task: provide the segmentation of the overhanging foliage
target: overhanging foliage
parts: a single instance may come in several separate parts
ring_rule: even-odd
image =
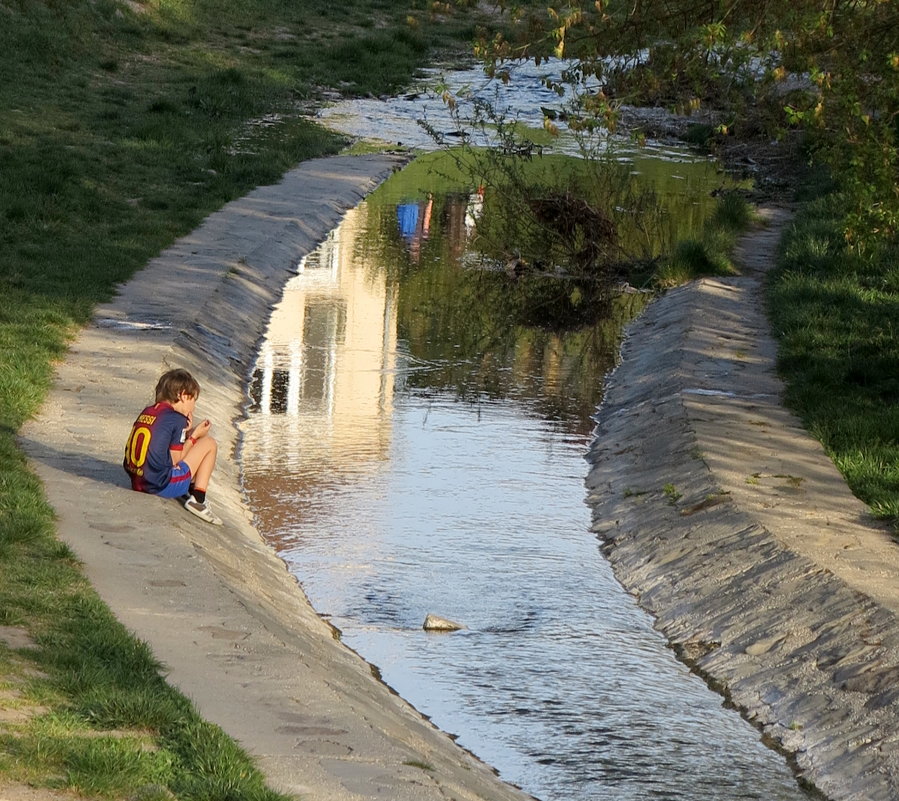
[[[583,101],[576,125],[615,125],[618,107],[624,103],[670,106],[682,111],[713,107],[723,113],[719,134],[753,131],[776,137],[796,128],[807,131],[814,156],[830,168],[851,198],[844,224],[847,237],[859,246],[899,236],[899,5],[893,0],[703,0],[570,0],[554,8],[541,3],[499,1],[499,9],[509,26],[503,33],[483,30],[475,51],[491,73],[504,78],[510,65],[519,60],[540,61],[552,56],[570,59],[570,67],[553,86],[561,92],[580,87]]]

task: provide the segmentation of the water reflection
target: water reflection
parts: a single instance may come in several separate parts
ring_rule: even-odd
[[[420,183],[418,193],[398,177],[352,212],[318,252],[304,261],[275,312],[250,385],[252,407],[244,425],[242,460],[246,487],[264,534],[282,554],[320,612],[332,618],[347,643],[379,667],[385,680],[461,743],[498,768],[502,776],[547,801],[667,799],[802,799],[782,759],[760,745],[758,735],[672,657],[649,620],[618,586],[590,533],[583,484],[590,420],[617,347],[617,326],[608,322],[562,335],[518,324],[504,276],[465,267],[482,197],[477,190]],[[442,637],[421,630],[427,612],[463,621],[469,629]],[[622,320],[635,312],[639,299],[628,295],[615,309]],[[404,204],[416,204],[415,224],[403,227]],[[406,231],[419,236],[414,253]]]
[[[562,98],[546,84],[546,79],[558,80],[564,70],[572,67],[572,62],[550,57],[538,65],[525,61],[510,66],[510,82],[487,77],[480,68],[449,69],[433,68],[424,70],[409,92],[396,97],[343,99],[321,110],[318,116],[324,125],[354,138],[401,145],[420,151],[437,148],[434,134],[446,141],[459,141],[463,133],[470,143],[476,145],[495,144],[495,126],[478,124],[481,114],[476,110],[479,103],[488,102],[502,119],[536,131],[544,131],[544,109],[554,116],[562,134],[550,144],[553,152],[580,153],[581,145],[568,132],[563,120],[573,98],[570,92]],[[609,147],[627,159],[638,150],[651,151],[654,157],[679,160],[685,157],[684,151],[661,142],[651,141],[641,149],[625,135],[613,134],[598,128],[593,136],[580,135],[591,150]],[[452,107],[444,101],[445,91],[456,99]],[[422,121],[432,128],[433,134],[422,125]]]
[[[297,275],[286,284],[283,299],[274,311],[251,378],[250,393],[252,403],[245,431],[246,447],[253,470],[255,491],[301,504],[316,497],[320,477],[342,474],[361,475],[386,457],[390,441],[394,379],[399,359],[396,337],[396,285],[382,273],[367,274],[364,259],[355,270],[345,269],[352,260],[362,210],[354,209],[320,247],[299,265]],[[295,513],[292,508],[279,512],[277,504],[268,523],[275,529]],[[305,447],[285,447],[285,443],[297,445],[308,440],[317,444],[314,453]]]
[[[420,263],[421,241],[429,239],[431,215],[433,210],[433,196],[429,195],[426,201],[406,201],[397,205],[396,213],[399,231],[405,243],[413,263]]]

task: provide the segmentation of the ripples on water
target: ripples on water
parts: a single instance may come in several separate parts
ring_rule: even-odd
[[[479,124],[473,100],[487,101],[508,121],[513,121],[540,131],[544,125],[544,108],[563,116],[572,100],[571,94],[561,97],[544,83],[545,78],[559,79],[566,64],[558,59],[547,59],[537,66],[530,62],[517,64],[511,70],[510,83],[486,78],[481,71],[470,69],[426,69],[408,93],[401,96],[378,98],[344,99],[322,109],[317,116],[323,124],[349,136],[423,150],[436,148],[434,137],[418,121],[426,121],[437,135],[451,143],[463,130],[474,145],[492,143],[491,127]],[[625,135],[612,135],[599,129],[592,137],[581,133],[581,143],[589,149],[601,148],[610,142],[622,157],[650,152],[659,157],[677,161],[684,159],[685,151],[657,142],[650,142],[639,148]],[[567,133],[564,123],[556,120],[562,134],[553,145],[554,152],[579,153],[581,145]],[[455,102],[452,112],[443,97],[444,92],[450,92]]]
[[[539,336],[504,322],[510,341],[487,358],[461,343],[467,339],[439,311],[463,290],[466,273],[456,266],[422,263],[417,273],[401,281],[375,266],[361,240],[380,215],[396,215],[389,203],[380,211],[362,204],[291,282],[272,320],[250,391],[254,404],[245,423],[242,456],[246,487],[262,530],[296,574],[316,609],[340,628],[345,642],[378,667],[385,681],[509,780],[545,801],[668,799],[804,799],[781,758],[761,745],[758,734],[672,656],[646,616],[615,581],[590,529],[583,482],[590,424],[586,412],[600,397],[601,364],[611,365],[615,345],[594,366],[596,382],[568,383],[583,372],[563,340]],[[428,612],[461,621],[468,629],[450,634],[426,633],[421,626]],[[545,405],[545,396],[569,392],[580,397]],[[570,409],[547,417],[535,412],[540,408]]]

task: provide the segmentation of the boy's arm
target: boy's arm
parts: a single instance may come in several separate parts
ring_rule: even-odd
[[[171,440],[170,449],[170,456],[173,465],[177,465],[184,458],[185,450],[187,446],[187,442],[181,442],[180,438]]]
[[[179,443],[178,447],[172,447],[170,452],[173,464],[176,464],[184,458],[196,442],[208,433],[211,426],[211,421],[206,419],[194,428],[187,431],[187,436],[183,444]]]
[[[171,433],[169,443],[169,451],[171,460],[173,465],[177,465],[184,457],[187,436],[189,436],[189,432],[183,426],[183,416],[180,422],[175,421],[175,414],[172,419]],[[190,424],[190,417],[187,415],[188,427]]]

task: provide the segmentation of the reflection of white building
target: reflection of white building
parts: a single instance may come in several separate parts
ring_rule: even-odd
[[[254,369],[250,389],[253,404],[244,426],[243,465],[246,473],[255,476],[301,474],[307,469],[356,472],[360,467],[359,446],[375,461],[382,459],[388,445],[396,354],[396,288],[387,282],[385,273],[354,262],[354,246],[364,206],[349,212],[340,225],[317,250],[301,261],[297,275],[287,283],[281,302],[275,307]],[[348,441],[352,441],[355,456],[349,457]],[[297,440],[307,444],[296,454]]]
[[[483,212],[485,186],[480,186],[477,190],[469,195],[468,202],[466,206],[464,223],[466,235],[470,237],[472,235]]]

